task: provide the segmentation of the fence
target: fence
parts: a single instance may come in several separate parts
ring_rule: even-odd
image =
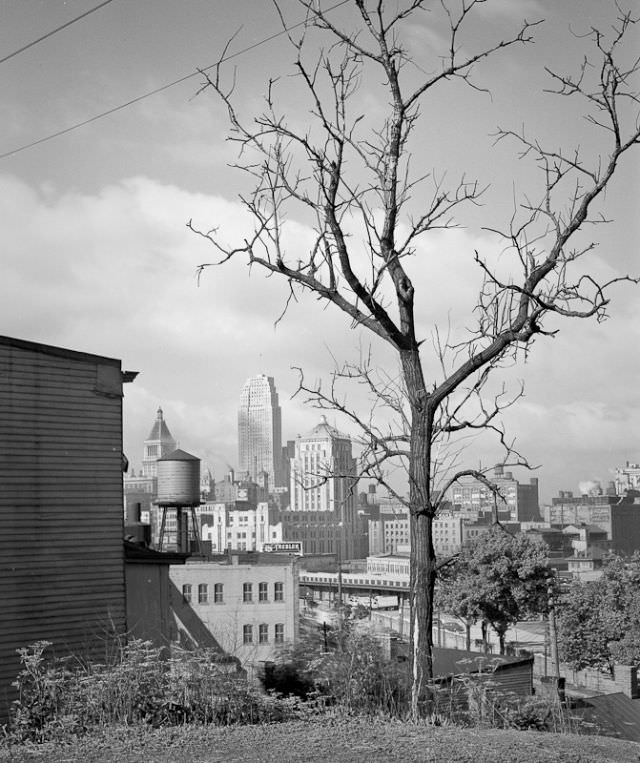
[[[621,692],[632,699],[639,698],[637,675],[637,668],[634,666],[614,665],[614,676],[610,677],[598,670],[589,668],[577,671],[565,664],[559,664],[559,675],[568,683],[595,693],[604,694],[617,693]],[[552,662],[542,654],[536,654],[534,660],[534,676],[540,677],[553,672],[554,667]]]

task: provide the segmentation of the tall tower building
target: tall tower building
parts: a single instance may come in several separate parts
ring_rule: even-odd
[[[284,539],[302,541],[305,553],[336,553],[341,559],[354,558],[357,544],[356,533],[357,465],[352,453],[351,440],[329,425],[324,415],[321,422],[306,435],[298,437],[295,442],[295,456],[291,459],[290,476],[290,509],[282,514]]]
[[[176,450],[177,445],[170,432],[165,421],[164,422],[162,408],[158,408],[156,420],[144,444],[144,453],[142,466],[144,476],[149,478],[157,476],[157,460],[166,456]]]
[[[247,379],[241,392],[238,416],[239,473],[260,484],[265,473],[267,476],[269,491],[281,486],[282,480],[281,460],[282,456],[281,411],[273,377],[260,375]]]

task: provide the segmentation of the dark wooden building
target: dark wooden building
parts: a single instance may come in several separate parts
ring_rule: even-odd
[[[5,717],[12,694],[11,682],[19,669],[18,649],[38,640],[48,640],[57,655],[76,653],[95,659],[104,659],[106,642],[112,635],[126,630],[126,614],[123,534],[123,500],[122,405],[123,383],[136,375],[121,372],[121,361],[0,336],[0,717]]]

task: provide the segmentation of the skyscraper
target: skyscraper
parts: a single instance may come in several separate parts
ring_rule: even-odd
[[[246,381],[241,392],[238,418],[239,471],[255,482],[262,483],[265,473],[270,491],[281,486],[282,479],[281,470],[282,445],[281,438],[281,411],[273,377],[259,375]]]
[[[354,558],[357,544],[356,529],[357,464],[352,454],[351,439],[329,425],[324,415],[321,422],[306,435],[297,437],[290,469],[290,509],[281,514],[283,525],[283,539],[302,541],[305,553],[336,553],[341,559]]]

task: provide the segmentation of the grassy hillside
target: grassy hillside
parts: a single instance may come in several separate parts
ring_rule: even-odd
[[[326,718],[322,720],[258,726],[240,726],[221,728],[184,727],[159,729],[109,728],[89,736],[72,745],[56,746],[49,743],[39,746],[14,748],[0,752],[0,763],[145,763],[242,763],[253,761],[265,763],[476,763],[634,763],[640,761],[640,745],[602,737],[553,734],[549,733],[487,730],[472,730],[449,727],[416,726],[397,722]]]

